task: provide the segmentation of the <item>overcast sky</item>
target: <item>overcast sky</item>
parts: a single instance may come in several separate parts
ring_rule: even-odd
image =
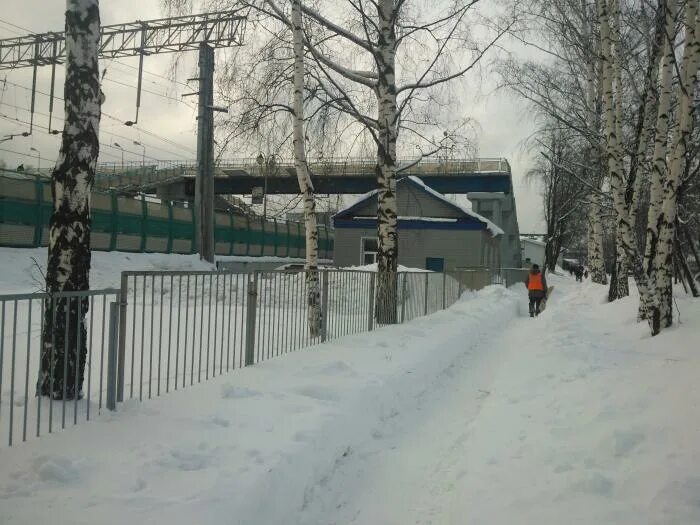
[[[124,160],[140,160],[143,150],[134,141],[144,144],[147,160],[194,159],[196,148],[195,131],[196,97],[181,99],[182,94],[196,89],[187,87],[184,82],[196,63],[196,53],[188,53],[182,62],[176,84],[165,78],[172,59],[171,55],[147,57],[144,68],[151,74],[145,74],[143,88],[154,93],[143,92],[139,119],[140,130],[124,126],[123,121],[135,119],[136,75],[137,58],[101,62],[101,68],[107,67],[104,88],[106,99],[101,127],[101,162],[120,162],[122,153],[115,143],[125,149]],[[543,232],[541,201],[536,189],[525,183],[524,176],[531,162],[530,156],[522,151],[521,142],[535,129],[522,102],[503,92],[494,91],[494,79],[486,71],[480,86],[465,94],[462,110],[478,122],[478,155],[482,157],[506,157],[511,164],[521,232]],[[29,137],[19,137],[0,143],[0,156],[11,168],[23,163],[35,166],[39,164],[38,153],[32,149],[40,151],[42,168],[52,164],[60,148],[58,138],[47,134],[49,97],[37,94],[34,133]],[[10,38],[27,32],[6,23],[11,23],[34,32],[63,30],[65,1],[25,0],[20,2],[5,3],[0,14],[0,38]],[[31,100],[31,69],[0,71],[0,116],[0,141],[5,135],[27,131],[29,126],[18,121],[29,121]],[[104,25],[163,17],[157,0],[101,0],[101,17]],[[51,67],[39,69],[37,91],[49,93]],[[56,101],[52,128],[62,129],[62,101]],[[56,95],[62,96],[62,71],[58,71]]]

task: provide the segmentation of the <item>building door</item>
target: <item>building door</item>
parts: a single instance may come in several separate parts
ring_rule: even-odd
[[[444,272],[444,258],[437,258],[427,257],[426,260],[426,270],[437,272]]]

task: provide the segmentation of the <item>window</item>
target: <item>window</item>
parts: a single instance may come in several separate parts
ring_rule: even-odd
[[[373,264],[377,261],[378,242],[377,238],[361,238],[362,248],[362,264],[365,265]]]

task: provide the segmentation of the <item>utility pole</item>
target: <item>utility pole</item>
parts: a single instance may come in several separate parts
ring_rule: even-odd
[[[213,114],[214,110],[213,103],[214,49],[203,41],[199,48],[199,90],[197,155],[198,173],[195,185],[195,211],[197,223],[197,244],[201,259],[213,264],[215,255],[214,234],[214,173],[213,150],[214,131]]]
[[[199,96],[198,139],[198,170],[195,201],[197,227],[196,232],[197,248],[202,259],[213,262],[214,256],[213,119],[213,111],[228,111],[213,106],[214,48],[241,46],[247,21],[247,9],[243,3],[223,12],[215,12],[106,26],[102,26],[99,48],[99,59],[111,59],[138,56],[140,60],[137,93],[137,120],[124,122],[125,126],[131,127],[137,123],[142,81],[143,57],[158,54],[199,50],[200,82]],[[59,64],[66,60],[65,34],[60,31],[0,39],[0,70]],[[51,89],[53,94],[55,78],[52,74]],[[31,128],[29,132],[23,132],[21,136],[30,136]],[[122,166],[124,150],[115,143],[122,151]],[[10,140],[14,135],[0,140]],[[49,105],[53,108],[53,96]],[[145,149],[142,164],[145,164]],[[32,101],[36,90],[32,90]]]

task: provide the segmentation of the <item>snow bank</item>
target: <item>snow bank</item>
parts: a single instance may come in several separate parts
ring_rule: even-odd
[[[412,323],[351,337],[279,358],[146,403],[126,403],[119,413],[18,447],[0,455],[0,513],[7,524],[30,524],[46,522],[121,524],[125,522],[186,524],[253,523],[320,523],[304,509],[324,493],[324,484],[347,462],[363,454],[361,444],[384,444],[390,424],[415,408],[414,390],[427,389],[447,375],[455,362],[464,359],[464,329],[479,341],[517,314],[517,295],[493,286],[477,294],[471,294],[449,310]]]
[[[0,453],[0,521],[10,524],[60,523],[284,524],[471,523],[506,524],[606,523],[618,525],[700,523],[698,472],[700,468],[700,301],[679,295],[680,324],[653,339],[636,320],[636,296],[604,305],[605,287],[550,274],[554,292],[543,315],[530,320],[522,285],[509,289],[494,286],[467,294],[449,310],[406,324],[350,337],[263,363],[147,403],[127,403],[118,414]]]

